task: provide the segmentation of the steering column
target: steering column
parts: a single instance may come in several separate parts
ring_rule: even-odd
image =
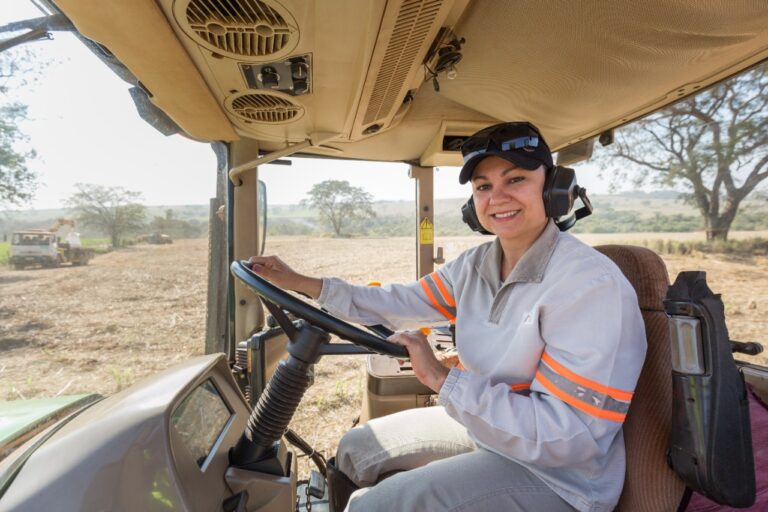
[[[299,404],[311,382],[311,367],[320,359],[322,346],[330,342],[330,335],[304,321],[300,321],[299,327],[295,329],[287,348],[289,355],[287,359],[280,362],[265,390],[260,397],[250,417],[244,434],[230,453],[230,461],[233,465],[247,469],[266,469],[257,463],[271,457],[279,450],[276,445],[285,432]]]
[[[339,344],[331,344],[329,332],[371,351],[402,358],[408,358],[407,350],[402,346],[389,342],[382,337],[363,330],[310,305],[268,282],[253,272],[247,262],[234,261],[230,268],[233,274],[257,294],[289,338],[287,349],[289,357],[280,363],[253,410],[244,433],[229,455],[231,464],[236,467],[274,474],[285,474],[287,461],[280,453],[284,447],[280,442],[303,396],[311,382],[311,368],[324,354],[339,353]],[[282,310],[288,311],[301,319],[295,325]]]

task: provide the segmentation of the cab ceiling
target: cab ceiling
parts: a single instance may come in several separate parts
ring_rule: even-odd
[[[499,120],[531,120],[540,127],[553,149],[562,148],[658,109],[768,58],[768,11],[765,0],[618,0],[611,2],[512,1],[508,0],[279,0],[55,0],[81,33],[106,47],[141,81],[157,104],[193,139],[254,142],[263,150],[275,150],[309,139],[318,145],[303,152],[343,158],[421,162],[427,165],[458,164],[457,152],[443,149],[442,136],[461,136]],[[427,68],[435,69],[435,58],[423,63],[439,33],[443,47],[451,40],[448,30],[464,40],[452,80],[445,72],[438,75],[439,93],[435,89]],[[302,92],[297,78],[288,89],[284,82],[296,61],[306,66],[306,91]],[[269,66],[281,77],[279,91],[265,86],[263,68]]]

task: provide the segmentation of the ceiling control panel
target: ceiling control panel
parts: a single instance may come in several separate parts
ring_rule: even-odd
[[[240,67],[250,89],[265,89],[284,93],[294,96],[304,95],[310,93],[312,88],[311,69],[311,54],[292,57],[282,61],[263,64],[241,63]]]

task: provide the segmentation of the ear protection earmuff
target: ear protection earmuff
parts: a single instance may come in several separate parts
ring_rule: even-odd
[[[554,218],[557,225],[562,232],[571,228],[578,220],[591,214],[593,209],[591,203],[586,195],[586,189],[578,186],[574,169],[560,166],[555,166],[546,173],[543,195],[544,206],[547,217]],[[477,215],[473,199],[472,196],[461,208],[463,221],[474,231],[484,234],[492,234],[481,225]],[[571,211],[577,198],[581,199],[585,206],[576,211],[574,215],[561,221],[557,220]]]
[[[546,173],[545,182],[543,190],[543,198],[546,215],[551,218],[558,218],[569,213],[578,195],[578,186],[574,170],[571,168],[555,166]]]
[[[473,197],[471,196],[467,202],[461,207],[462,219],[473,231],[486,235],[494,234],[485,229],[480,223],[476,212]]]

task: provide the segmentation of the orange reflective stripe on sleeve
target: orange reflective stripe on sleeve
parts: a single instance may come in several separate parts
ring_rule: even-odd
[[[429,285],[425,279],[423,278],[419,281],[428,299],[433,306],[444,316],[451,321],[455,321],[455,315],[452,315],[447,309],[443,307],[432,292]]]
[[[543,361],[559,374],[578,384],[609,396],[617,400],[630,402],[633,396],[633,392],[626,391],[614,388],[608,387],[594,381],[582,377],[571,371],[556,361],[544,351],[541,357]]]
[[[430,274],[419,279],[419,283],[424,291],[430,303],[446,318],[452,322],[456,322],[456,307],[449,304],[447,300],[444,298],[431,274]]]
[[[543,352],[535,378],[548,392],[578,410],[598,418],[614,421],[623,422],[626,417],[633,394],[632,392],[609,387],[578,375],[556,361],[549,354]]]
[[[596,407],[584,402],[573,396],[562,391],[551,382],[539,371],[536,372],[536,380],[546,389],[555,396],[564,402],[581,411],[598,418],[619,422],[623,422],[626,417],[626,413],[607,410]]]
[[[450,294],[447,289],[442,280],[437,272],[434,272],[430,274],[436,284],[446,303],[450,306],[455,307],[456,305],[454,299]]]

